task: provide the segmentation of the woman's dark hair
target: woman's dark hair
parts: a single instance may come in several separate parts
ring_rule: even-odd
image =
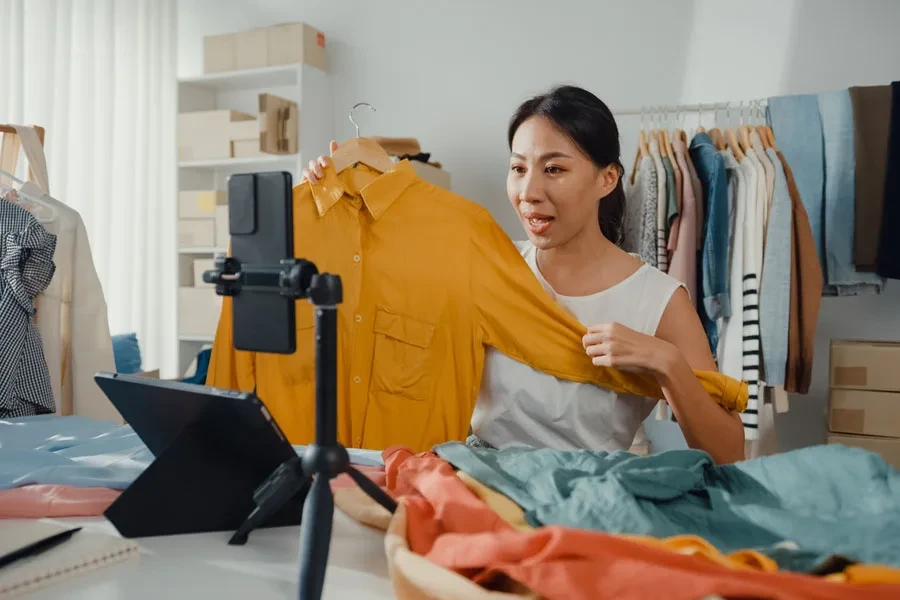
[[[573,86],[560,86],[552,89],[546,93],[530,98],[520,105],[510,121],[508,132],[508,143],[511,149],[514,136],[517,130],[527,119],[537,116],[547,118],[579,146],[582,151],[600,168],[614,164],[618,166],[620,175],[616,188],[600,202],[598,213],[599,225],[604,236],[613,243],[621,246],[624,230],[625,196],[623,183],[624,171],[620,161],[620,146],[619,133],[614,117],[606,104],[593,94],[581,88]]]

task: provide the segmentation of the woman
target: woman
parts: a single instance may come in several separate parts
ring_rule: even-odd
[[[744,459],[743,428],[738,415],[725,411],[703,389],[692,370],[717,370],[700,320],[683,285],[621,249],[625,203],[618,131],[612,112],[596,96],[578,87],[562,86],[522,103],[509,124],[508,139],[511,154],[507,185],[509,199],[527,233],[528,241],[516,244],[545,289],[589,328],[582,344],[595,365],[648,373],[657,379],[690,447],[707,451],[718,464]],[[593,385],[558,380],[488,348],[483,380],[472,422],[473,433],[489,445],[503,447],[520,444],[561,449],[628,450],[641,422],[651,413],[655,400],[619,394]],[[322,157],[302,173],[315,184],[328,160]]]

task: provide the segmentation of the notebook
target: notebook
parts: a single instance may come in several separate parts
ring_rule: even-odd
[[[137,557],[139,552],[138,545],[134,541],[82,529],[65,542],[40,554],[22,559],[0,568],[0,600],[8,600],[69,578],[131,558]],[[56,523],[36,520],[0,520],[0,557],[46,537],[70,528]]]

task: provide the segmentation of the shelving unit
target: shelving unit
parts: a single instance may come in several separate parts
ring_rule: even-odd
[[[227,191],[228,178],[235,173],[274,171],[289,171],[296,182],[302,170],[304,156],[317,156],[327,151],[329,142],[333,137],[333,113],[331,83],[328,73],[306,64],[299,64],[217,73],[181,79],[178,83],[178,113],[215,109],[229,109],[257,115],[259,94],[270,93],[298,103],[298,153],[291,155],[269,155],[241,158],[181,161],[178,165],[178,191],[217,189]],[[177,329],[179,374],[183,374],[199,351],[213,342],[214,330],[201,335],[194,331],[184,333],[181,294],[179,289]],[[211,259],[217,254],[227,252],[225,247],[177,248],[178,260],[177,286],[181,288],[194,285],[194,259]]]

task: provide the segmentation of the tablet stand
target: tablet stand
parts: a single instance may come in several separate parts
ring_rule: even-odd
[[[342,284],[338,274],[312,274],[308,290],[294,290],[294,297],[308,297],[315,308],[316,343],[315,356],[316,397],[315,442],[307,447],[302,457],[293,458],[280,465],[257,490],[253,497],[257,505],[228,543],[238,545],[246,543],[250,532],[273,517],[285,503],[299,499],[303,501],[300,559],[300,582],[299,597],[303,600],[321,598],[331,538],[334,504],[329,481],[340,474],[348,474],[364,492],[390,512],[396,511],[396,502],[377,485],[350,464],[348,452],[337,440],[337,305],[342,302]],[[284,264],[286,270],[280,281],[281,288],[290,287],[290,282],[304,281],[306,277],[290,276],[292,265],[296,276],[296,265]],[[311,263],[302,260],[301,265],[314,269]]]

